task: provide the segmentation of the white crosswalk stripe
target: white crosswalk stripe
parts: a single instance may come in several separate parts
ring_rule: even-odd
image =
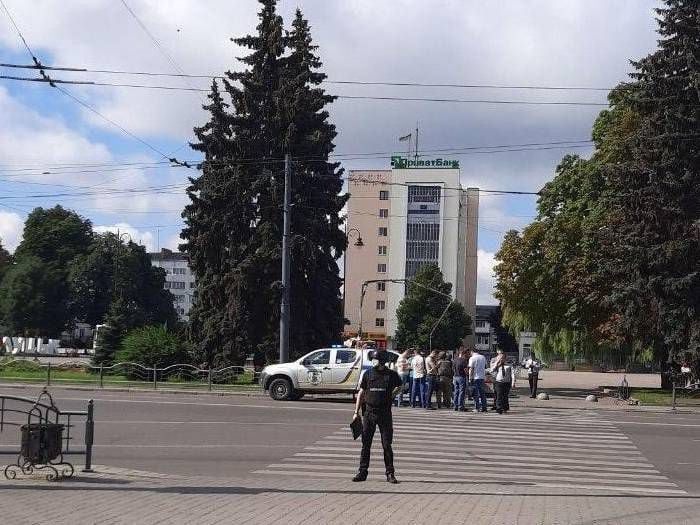
[[[644,457],[631,440],[618,429],[613,422],[589,411],[571,411],[541,410],[504,415],[461,413],[446,410],[428,411],[401,408],[394,411],[394,448],[397,477],[404,481],[452,482],[473,484],[484,483],[501,485],[504,490],[513,486],[528,486],[658,494],[686,494],[678,486],[661,473]],[[254,474],[326,479],[331,478],[350,478],[358,468],[361,440],[353,441],[348,428],[343,426],[318,441]],[[380,435],[376,432],[369,479],[383,479],[383,464]]]

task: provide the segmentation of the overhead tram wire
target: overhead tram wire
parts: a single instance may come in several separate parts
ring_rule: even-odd
[[[375,86],[409,87],[451,88],[472,89],[534,90],[555,91],[590,91],[607,92],[614,88],[609,87],[575,86],[527,85],[481,84],[439,83],[405,82],[395,81],[369,81],[347,80],[324,80],[324,84]],[[93,73],[119,75],[203,79],[225,79],[224,75],[187,74],[180,72],[176,74],[160,72],[152,72],[109,69],[98,69],[79,67],[46,66],[44,69],[77,73]],[[0,63],[0,67],[27,69],[37,69],[34,65]]]
[[[395,101],[402,102],[420,102],[443,103],[501,105],[530,105],[576,106],[609,107],[608,102],[566,101],[533,101],[511,100],[473,99],[418,97],[382,96],[356,95],[344,95],[330,94],[328,95],[341,100]],[[177,86],[166,86],[101,82],[55,79],[51,77],[42,78],[18,77],[6,75],[1,75],[0,79],[42,83],[57,83],[71,85],[100,86],[166,90],[175,91],[209,92],[209,89]]]
[[[170,158],[165,154],[152,145],[131,132],[111,119],[108,118],[86,102],[77,97],[54,83],[50,76],[46,73],[43,65],[35,55],[11,14],[3,0],[0,0],[0,4],[11,22],[35,65],[34,69],[38,69],[42,79],[52,87],[58,90],[82,106],[96,114],[111,124],[119,129],[124,133],[148,147],[148,148],[162,156],[174,164],[180,164],[188,168],[192,167],[186,163],[182,163],[174,158]]]

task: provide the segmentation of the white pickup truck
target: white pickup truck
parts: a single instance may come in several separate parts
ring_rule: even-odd
[[[367,349],[355,349],[342,347],[324,348],[312,351],[296,361],[266,366],[262,371],[260,377],[260,384],[265,391],[269,391],[271,398],[277,400],[297,400],[307,393],[352,393],[357,392],[361,371],[372,366],[368,353],[373,350]],[[389,351],[394,362],[399,354]]]

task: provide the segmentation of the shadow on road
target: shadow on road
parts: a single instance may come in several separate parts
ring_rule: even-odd
[[[346,490],[332,489],[285,489],[261,487],[223,486],[129,486],[131,481],[104,478],[100,480],[81,479],[66,483],[48,483],[40,485],[6,484],[0,485],[0,491],[24,490],[71,491],[149,492],[163,494],[202,495],[245,495],[278,494],[320,495],[347,494],[370,495],[383,494],[390,495],[405,494],[407,490],[351,489]],[[441,490],[429,491],[413,489],[416,484],[456,484],[452,481],[425,481],[415,482],[401,482],[412,494],[419,495],[497,496],[502,497],[544,496],[548,498],[567,497],[590,498],[615,498],[675,500],[700,500],[700,495],[631,494],[627,493],[593,494],[571,493],[550,493],[521,491],[515,492],[494,491],[454,490],[447,492]],[[502,482],[480,482],[480,484],[491,484],[504,487],[529,486],[533,484],[525,483]],[[86,483],[98,483],[87,486],[75,486],[75,483]],[[375,486],[371,481],[370,485]]]

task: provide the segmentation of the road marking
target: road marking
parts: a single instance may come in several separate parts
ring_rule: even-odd
[[[634,470],[641,469],[648,469],[658,473],[645,461],[639,458],[631,458],[627,461],[607,461],[607,457],[585,455],[573,456],[569,454],[560,454],[561,458],[544,451],[538,453],[548,455],[507,456],[507,460],[515,462],[522,461],[539,461],[553,463],[570,464],[602,465],[630,467]],[[458,453],[447,453],[439,451],[431,451],[431,456],[465,458],[469,458],[474,461],[481,461],[486,462],[490,461],[486,454],[471,454],[466,452]],[[358,454],[360,448],[326,446],[322,444],[318,446],[308,447],[303,450],[322,452],[333,452],[340,451]],[[397,443],[397,448],[402,454],[411,455],[425,456],[425,447],[412,447],[416,450],[411,450],[410,446],[402,443]],[[492,454],[497,454],[502,451],[495,449]],[[479,446],[479,451],[484,450]]]
[[[499,473],[481,470],[476,476],[468,472],[459,472],[466,469],[453,468],[447,473],[441,470],[426,468],[402,468],[401,472],[409,474],[420,474],[433,477],[447,475],[455,477],[477,477],[483,479],[525,480],[552,481],[570,481],[579,482],[586,481],[596,483],[604,480],[596,479],[588,474],[579,476],[567,476],[543,470],[541,474],[520,474],[508,472]],[[356,460],[346,462],[336,462],[332,465],[287,462],[281,463],[274,463],[267,466],[268,469],[276,468],[327,471],[332,470],[339,470],[353,472],[357,470]],[[638,485],[654,487],[675,487],[676,485],[669,481],[637,480],[614,479],[615,484],[628,485]]]
[[[614,424],[633,425],[647,425],[658,426],[681,427],[685,427],[696,428],[700,427],[700,424],[687,424],[669,423],[647,422],[620,421],[618,421]]]
[[[496,440],[509,438],[516,439],[520,443],[525,446],[529,444],[546,444],[566,446],[575,446],[582,449],[589,449],[593,451],[600,449],[620,451],[631,450],[637,450],[632,441],[628,444],[613,444],[593,443],[586,441],[580,441],[535,437],[510,433],[494,434],[486,432],[459,432],[454,431],[449,437],[463,437],[474,440],[489,438]],[[420,431],[401,429],[401,435],[403,436],[432,438],[435,434],[428,431],[424,432]],[[351,435],[350,429],[345,429],[334,432],[337,435]]]
[[[607,492],[612,497],[619,493],[636,493],[665,494],[686,495],[688,492],[681,490],[648,488],[632,487],[622,487],[611,485],[562,483],[522,482],[517,482],[513,485],[520,486],[532,486],[554,488],[583,489],[601,491]],[[254,471],[253,474],[302,476],[304,477],[321,478],[331,478],[350,479],[349,475],[345,473],[321,472],[311,472],[292,470],[271,470],[263,469]],[[468,483],[472,486],[477,485],[482,481],[478,475],[471,479],[463,478],[441,478],[440,481],[457,483],[461,484]],[[422,482],[431,481],[421,477],[400,475],[400,481],[407,482]],[[368,479],[377,481],[384,480],[384,476],[370,474]],[[502,494],[507,494],[510,492],[503,490]],[[473,494],[480,494],[477,490]]]
[[[527,426],[509,417],[498,416],[468,420],[466,426],[461,415],[449,417],[445,414],[425,411],[419,416],[394,417],[394,428],[397,471],[401,480],[429,481],[477,484],[486,480],[511,484],[644,493],[687,494],[644,457],[634,443],[615,426],[602,428],[599,421],[584,426],[578,421],[562,417],[527,419]],[[356,471],[360,444],[351,440],[349,429],[343,426],[320,440],[256,473],[283,474],[311,477],[349,477],[349,472]],[[377,437],[374,455],[382,456]],[[375,459],[375,469],[380,470],[381,460]],[[551,432],[552,424],[557,424],[558,433]],[[487,425],[497,421],[497,426]]]
[[[596,473],[601,472],[606,475],[637,478],[642,477],[665,478],[658,470],[647,468],[639,469],[631,468],[623,464],[618,464],[618,467],[595,465],[564,464],[552,462],[548,462],[544,459],[535,463],[518,461],[514,461],[510,456],[507,461],[501,461],[478,458],[465,459],[437,458],[431,456],[427,461],[431,463],[466,465],[476,469],[482,469],[494,466],[505,466],[516,470],[520,468],[537,467],[553,469],[573,469],[579,471],[590,471]],[[312,461],[315,457],[325,462],[327,458],[348,459],[348,453],[301,452],[293,455],[297,457],[307,458]],[[425,454],[403,452],[395,452],[395,456],[401,460],[401,464],[415,463],[415,459],[409,456],[420,456],[420,464],[426,464]],[[352,451],[355,455],[359,455],[359,449]]]

